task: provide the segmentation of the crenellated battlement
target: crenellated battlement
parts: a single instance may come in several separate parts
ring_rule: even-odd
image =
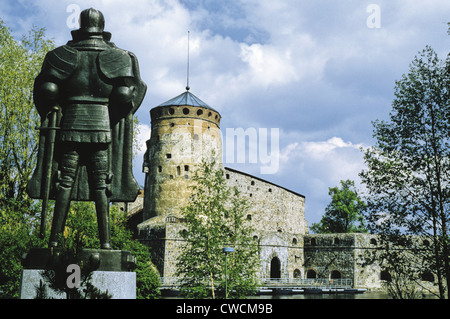
[[[153,108],[150,112],[151,122],[152,126],[158,122],[163,120],[182,119],[199,119],[214,124],[218,128],[220,127],[220,123],[221,117],[219,113],[213,109],[201,106],[181,105],[171,105],[169,106],[160,106]]]

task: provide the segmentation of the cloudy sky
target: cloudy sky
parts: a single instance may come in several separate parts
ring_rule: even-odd
[[[34,25],[46,28],[46,35],[54,40],[57,46],[65,44],[70,38],[70,30],[78,28],[76,14],[78,10],[93,7],[103,12],[106,20],[106,30],[112,32],[112,40],[117,46],[134,52],[139,59],[142,79],[149,85],[147,95],[137,114],[141,124],[140,139],[142,146],[150,135],[149,110],[183,92],[186,85],[187,35],[190,30],[190,91],[222,114],[221,130],[225,139],[227,129],[259,130],[276,128],[280,134],[269,134],[268,139],[278,138],[278,170],[262,175],[262,161],[259,156],[257,163],[235,163],[225,160],[225,165],[273,182],[306,196],[306,218],[310,224],[319,221],[329,200],[328,188],[338,185],[340,180],[353,179],[359,185],[358,173],[364,168],[360,148],[373,145],[371,120],[387,118],[390,112],[395,81],[408,71],[409,65],[415,55],[427,45],[432,46],[441,58],[445,58],[448,52],[450,37],[447,33],[447,23],[450,19],[450,1],[446,0],[275,0],[142,0],[138,1],[108,0],[83,1],[79,0],[1,0],[0,15],[18,39]],[[141,172],[142,155],[145,150],[143,146],[135,162],[135,175],[140,184],[144,185],[144,176]]]

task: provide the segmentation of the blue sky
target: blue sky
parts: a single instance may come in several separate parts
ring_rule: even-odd
[[[226,128],[279,128],[279,168],[275,174],[261,174],[261,163],[225,163],[225,165],[276,183],[306,196],[306,218],[310,224],[319,221],[329,200],[328,187],[337,186],[342,179],[353,179],[359,185],[358,173],[364,168],[360,147],[372,146],[372,120],[388,118],[394,96],[394,85],[408,69],[411,61],[418,52],[430,44],[442,59],[447,56],[450,37],[447,33],[447,23],[450,19],[450,0],[345,0],[303,0],[149,0],[145,1],[101,0],[88,1],[64,0],[1,0],[0,15],[18,38],[34,25],[46,28],[46,35],[54,40],[57,46],[65,44],[70,38],[70,20],[73,6],[83,9],[93,7],[102,11],[106,20],[106,30],[112,32],[112,41],[118,46],[135,53],[139,59],[142,77],[148,86],[148,93],[138,113],[141,125],[140,139],[142,146],[150,135],[149,110],[183,92],[186,85],[187,32],[190,31],[190,91],[222,114],[221,128],[224,136]],[[135,162],[135,176],[142,186],[145,175],[141,172],[142,155],[145,149],[143,145]]]

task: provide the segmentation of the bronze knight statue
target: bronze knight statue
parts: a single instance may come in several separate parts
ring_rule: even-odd
[[[58,236],[63,232],[71,201],[95,201],[101,249],[111,249],[110,237],[109,208],[110,202],[126,202],[135,201],[139,188],[132,172],[133,115],[141,104],[146,92],[146,86],[140,77],[137,59],[132,53],[118,48],[110,41],[111,34],[104,31],[104,18],[101,12],[91,8],[80,12],[80,29],[72,31],[73,40],[47,53],[41,71],[34,83],[34,101],[41,118],[38,160],[36,168],[27,188],[29,195],[33,198],[43,199],[42,226],[45,222],[45,214],[48,199],[55,199],[55,205],[49,247],[58,246]]]

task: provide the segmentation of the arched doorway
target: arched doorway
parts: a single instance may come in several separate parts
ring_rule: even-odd
[[[389,271],[385,270],[383,270],[382,272],[381,270],[380,276],[380,280],[384,280],[390,282],[392,279],[390,274]]]
[[[273,257],[271,261],[270,274],[270,278],[273,279],[281,278],[281,265],[280,261],[278,257]]]
[[[311,269],[310,268],[307,272],[306,278],[309,279],[313,279],[317,278],[317,274],[315,270]]]
[[[341,272],[337,270],[334,270],[331,272],[330,279],[341,279]]]

